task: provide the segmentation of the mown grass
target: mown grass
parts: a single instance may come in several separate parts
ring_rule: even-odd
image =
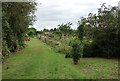
[[[27,43],[30,45],[24,49],[13,56],[11,56],[8,58],[4,60],[3,66],[2,70],[3,69],[2,75],[3,79],[117,79],[118,77],[118,61],[113,59],[95,58],[81,58],[79,61],[78,65],[74,65],[72,60],[71,58],[65,59],[63,54],[60,54],[53,51],[50,47],[43,43],[39,40],[35,39],[31,39],[31,41]]]

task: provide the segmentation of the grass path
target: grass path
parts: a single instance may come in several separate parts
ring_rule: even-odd
[[[80,59],[80,60],[77,66],[75,65],[73,65],[72,59],[66,59],[65,60],[64,55],[54,52],[51,48],[40,41],[41,40],[35,39],[31,39],[30,43],[29,41],[29,46],[24,49],[15,55],[8,58],[8,60],[7,58],[3,64],[3,70],[2,74],[3,79],[74,79],[74,78],[78,79],[95,78],[115,78],[119,77],[117,75],[118,66],[117,68],[118,61],[116,60],[111,59],[93,58],[84,58]]]

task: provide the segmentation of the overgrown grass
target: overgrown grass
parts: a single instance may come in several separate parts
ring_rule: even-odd
[[[118,77],[118,61],[113,59],[94,58],[83,58],[79,61],[78,65],[74,65],[72,60],[71,58],[65,59],[63,54],[60,54],[53,51],[50,47],[43,43],[39,40],[35,39],[31,39],[30,43],[29,41],[29,46],[24,49],[13,56],[11,56],[8,58],[4,60],[3,67],[3,74],[2,74],[3,79],[96,79],[100,78],[105,79],[105,78],[112,79],[117,79]]]

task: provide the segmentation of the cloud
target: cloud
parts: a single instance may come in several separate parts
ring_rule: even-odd
[[[113,6],[117,6],[118,5],[118,1],[120,0],[110,0],[112,1],[106,0],[98,0],[100,1],[96,0],[98,1],[94,0],[37,0],[37,3],[42,3],[42,5],[38,5],[37,7],[37,11],[35,12],[37,21],[35,21],[34,26],[37,30],[41,30],[45,28],[50,29],[56,27],[57,27],[58,24],[66,23],[70,22],[74,24],[73,25],[72,28],[75,29],[77,28],[77,23],[81,16],[82,18],[82,16],[85,17],[91,12],[91,13],[95,13],[97,12],[97,8],[101,7],[100,6],[100,4],[105,3],[107,3],[109,6],[109,4]]]

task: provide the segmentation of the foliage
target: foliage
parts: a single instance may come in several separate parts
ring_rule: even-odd
[[[71,50],[71,46],[66,45],[66,44],[63,43],[59,45],[56,50],[60,53],[62,53],[66,55],[72,55],[70,54]]]
[[[58,25],[58,28],[50,29],[51,30],[46,29],[42,32],[49,31],[53,33],[45,36],[48,37],[52,37],[52,41],[58,41],[62,44],[60,46],[55,44],[57,43],[55,42],[48,42],[52,44],[47,44],[51,46],[59,52],[63,53],[67,55],[69,55],[71,51],[71,49],[67,50],[65,49],[68,48],[70,45],[70,49],[72,46],[72,42],[69,41],[72,39],[76,41],[77,41],[76,38],[79,39],[79,43],[78,44],[80,43],[79,48],[80,46],[79,50],[81,50],[81,58],[82,56],[87,57],[87,56],[96,57],[116,57],[118,56],[117,51],[118,53],[120,49],[119,38],[120,40],[119,35],[120,35],[119,33],[120,27],[118,21],[119,23],[120,14],[118,12],[118,7],[106,7],[105,4],[104,2],[101,7],[101,8],[98,9],[98,13],[97,14],[89,13],[87,18],[81,17],[80,21],[78,21],[78,29],[76,30],[72,30],[71,27],[72,23],[70,23]],[[47,40],[46,38],[46,41],[49,41],[49,39]],[[112,51],[113,50],[115,51]]]
[[[99,37],[98,35],[96,39],[94,39],[94,40],[90,45],[86,45],[84,49],[84,57],[88,56],[87,57],[89,56],[90,57],[118,57],[119,47],[118,49],[119,44],[118,40],[115,34],[113,33],[105,34],[107,33],[103,33],[99,35]]]
[[[84,29],[85,21],[85,17],[84,19],[82,16],[81,21],[82,22],[78,21],[78,30],[77,28],[78,36],[79,40],[81,44],[80,46],[82,47],[78,49],[81,50],[81,55],[83,58],[83,48],[84,46],[83,41]],[[79,57],[79,56],[78,55],[78,57]]]
[[[72,43],[72,47],[71,54],[75,65],[76,63],[77,65],[79,58],[80,60],[81,54],[80,41],[74,40]]]
[[[79,24],[78,31],[78,37],[82,42],[83,38],[83,26],[85,26],[81,24],[80,26]]]
[[[119,34],[120,26],[119,28],[117,21],[118,23],[118,17],[119,19],[118,12],[118,8],[116,7],[111,7],[111,8],[106,6],[104,2],[101,7],[101,8],[98,9],[98,14],[93,14],[91,13],[87,16],[89,17],[85,19],[86,23],[84,33],[84,35],[89,39],[87,40],[91,39],[94,41],[90,44],[85,46],[84,49],[84,56],[99,57],[116,57],[118,56],[117,53],[119,49],[120,51],[119,46],[120,48],[119,43]]]
[[[43,34],[43,31],[36,31],[36,34]]]
[[[51,47],[58,46],[60,44],[58,42],[54,40],[49,40],[48,38],[47,43],[47,44],[51,46]]]
[[[72,57],[71,53],[72,47],[71,46],[67,46],[65,49],[65,58],[71,58]]]
[[[3,55],[2,53],[3,56],[7,56],[11,53],[10,52],[5,40],[3,40],[2,43],[2,47]],[[4,55],[4,54],[5,54],[6,55]]]
[[[3,38],[2,44],[3,42],[2,46],[3,50],[2,51],[3,55],[5,56],[9,54],[8,51],[10,52],[14,52],[16,50],[20,47],[24,47],[25,43],[24,42],[26,31],[30,24],[31,26],[32,24],[32,23],[35,19],[34,20],[34,16],[33,14],[35,10],[35,7],[36,3],[34,2],[19,2],[21,3],[17,2],[13,3],[12,2],[6,3],[8,2],[3,2],[2,5],[2,40]]]
[[[82,22],[78,21],[78,26],[79,24],[77,31],[78,29],[78,37],[80,40],[81,42],[83,40],[84,28],[85,22],[83,17],[82,16],[81,21]]]
[[[59,29],[59,31],[62,35],[59,36],[65,35],[63,36],[65,36],[71,33],[72,31],[71,27],[72,23],[68,22],[70,23],[58,25]],[[60,38],[61,38],[61,37],[60,36]]]
[[[28,36],[33,37],[37,34],[37,33],[36,29],[32,27],[33,28],[28,28],[27,32]]]

